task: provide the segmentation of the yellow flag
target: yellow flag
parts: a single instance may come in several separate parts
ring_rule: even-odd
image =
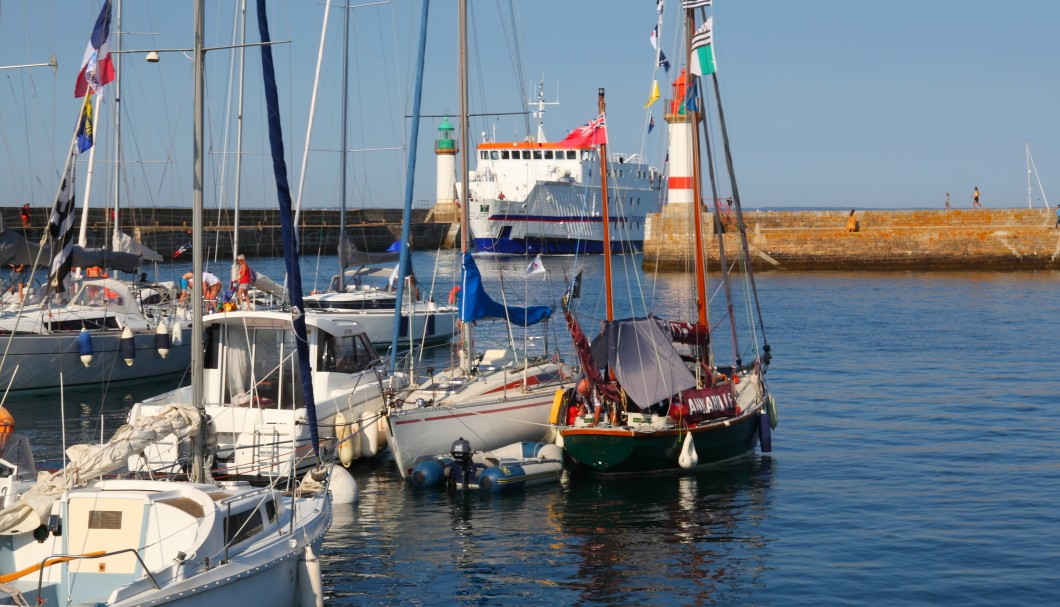
[[[653,103],[659,99],[660,95],[659,87],[657,81],[658,80],[653,80],[652,89],[649,99],[643,107],[646,108],[650,107]]]

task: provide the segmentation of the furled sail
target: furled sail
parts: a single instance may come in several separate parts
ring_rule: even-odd
[[[505,306],[494,301],[486,292],[482,284],[480,272],[471,254],[466,252],[463,257],[463,282],[460,300],[460,318],[462,322],[471,322],[486,318],[493,318],[506,320],[512,324],[522,326],[531,326],[551,317],[551,306],[539,306],[519,307]]]

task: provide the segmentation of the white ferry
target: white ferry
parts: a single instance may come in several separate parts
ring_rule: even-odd
[[[546,142],[540,121],[536,140],[502,142],[487,140],[477,145],[476,170],[469,172],[469,212],[470,228],[477,253],[514,254],[546,254],[603,253],[599,163],[596,146]],[[609,153],[608,171],[612,252],[638,251],[642,249],[647,214],[659,212],[662,199],[662,174],[637,154]],[[543,102],[539,102],[537,114],[540,118]]]

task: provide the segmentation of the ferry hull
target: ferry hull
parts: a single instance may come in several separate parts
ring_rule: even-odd
[[[603,254],[603,243],[597,240],[548,239],[474,238],[476,253],[517,255],[554,254]],[[620,253],[639,252],[643,250],[643,240],[614,242],[610,245],[612,253]]]

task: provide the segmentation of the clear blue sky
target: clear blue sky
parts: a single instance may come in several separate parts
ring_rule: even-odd
[[[940,208],[948,191],[956,208],[969,207],[972,188],[978,186],[987,207],[1025,207],[1027,184],[1024,144],[1028,141],[1046,194],[1060,198],[1060,85],[1055,49],[1060,3],[1053,0],[912,2],[715,0],[715,42],[722,92],[742,198],[746,207]],[[647,101],[655,59],[647,37],[656,20],[655,0],[474,0],[471,4],[471,112],[521,112],[524,98],[543,77],[547,99],[562,102],[546,114],[546,133],[555,140],[596,114],[596,88],[607,88],[609,131],[613,151],[643,152],[657,166],[665,157],[661,102],[654,107],[655,131],[646,137]],[[0,175],[5,191],[0,204],[50,206],[79,107],[71,91],[101,0],[9,0],[0,4],[0,66],[44,62],[54,53],[60,67],[0,71]],[[407,120],[420,1],[400,0],[385,4],[365,3],[351,11],[349,206],[399,207],[404,196]],[[123,64],[124,203],[144,207],[190,204],[191,62],[175,52],[154,66],[127,54]],[[308,0],[270,1],[272,38],[291,42],[276,47],[289,174],[297,186],[324,6]],[[337,206],[342,12],[333,8],[304,203],[308,208]],[[229,51],[209,53],[207,205],[231,206],[234,141]],[[423,114],[456,114],[456,9],[452,0],[432,1]],[[122,23],[125,49],[185,48],[191,45],[191,1],[127,0]],[[275,205],[264,129],[258,51],[248,51],[242,203],[251,207]],[[439,118],[422,120],[415,200],[434,196],[433,142]],[[207,47],[230,44],[237,1],[210,0],[207,10]],[[113,135],[100,123],[93,201],[112,198]],[[525,137],[528,121],[521,116],[475,117],[472,135],[491,130],[501,139]],[[668,0],[662,35],[663,50],[676,66],[679,0]],[[674,72],[657,74],[665,98]],[[248,40],[258,40],[252,1]],[[81,164],[77,181],[83,189],[87,167]],[[1041,191],[1034,185],[1035,205],[1041,206]],[[112,121],[109,101],[102,122]]]

